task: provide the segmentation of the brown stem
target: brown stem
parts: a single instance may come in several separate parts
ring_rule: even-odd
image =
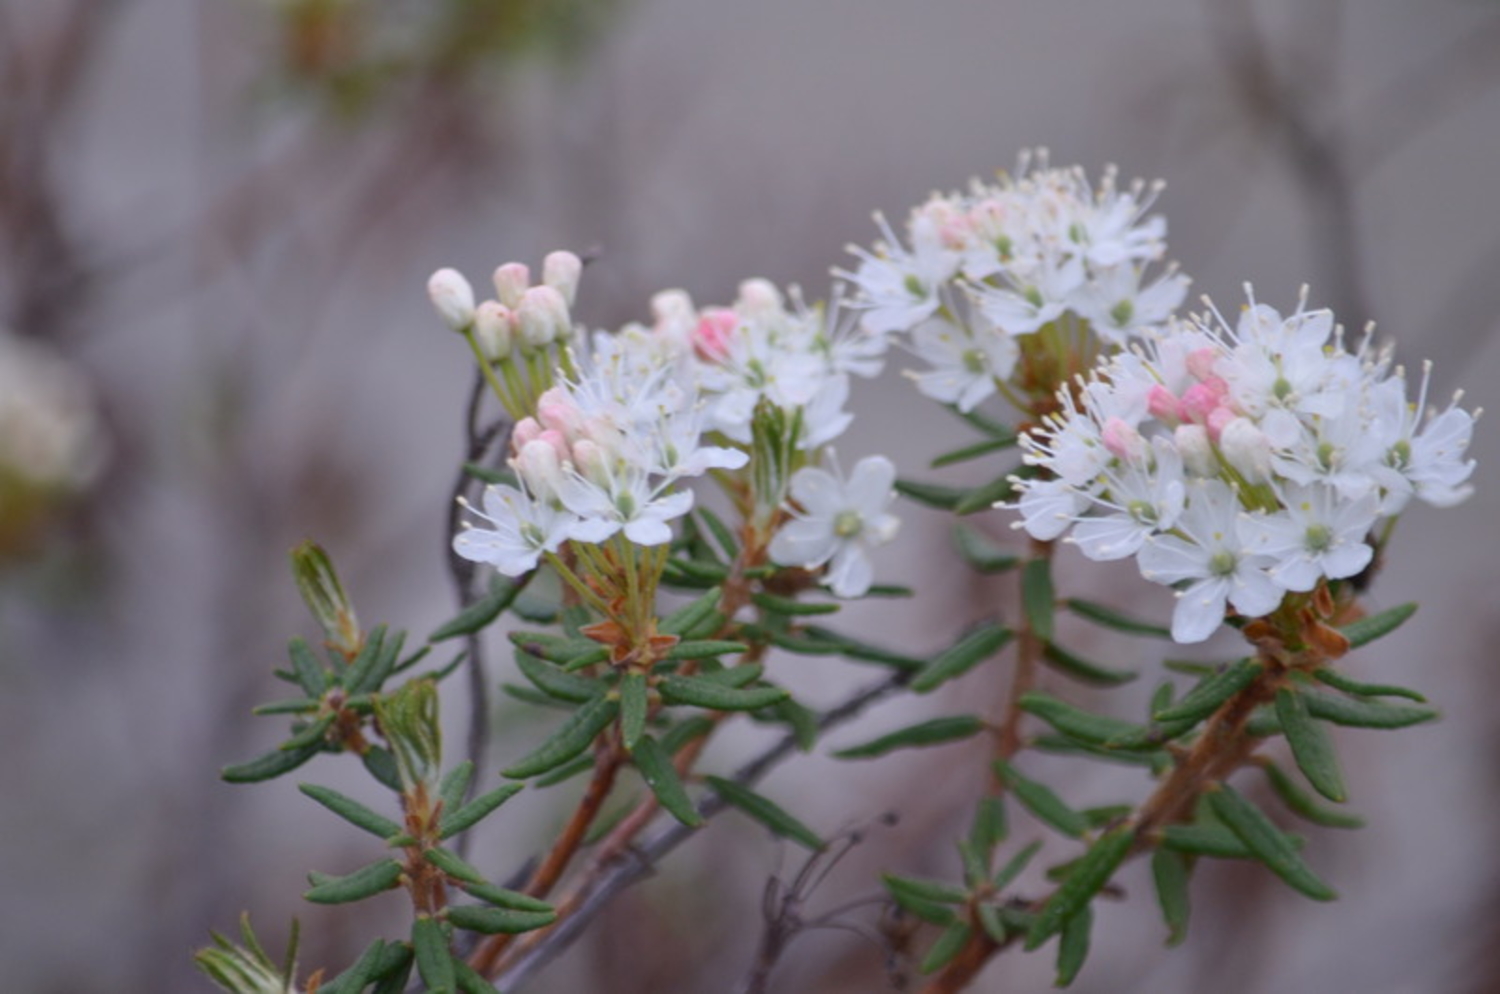
[[[555,885],[581,845],[588,829],[597,816],[614,783],[622,762],[621,746],[611,736],[601,745],[593,776],[584,795],[555,843],[524,888],[525,894],[544,899]],[[482,975],[490,975],[512,936],[496,935],[482,943],[471,958],[470,965]]]
[[[1023,605],[1018,614],[1016,662],[1005,699],[1003,716],[997,733],[989,783],[989,793],[996,797],[1004,792],[1005,786],[994,761],[1008,760],[1020,752],[1024,744],[1020,729],[1024,713],[1019,704],[1021,698],[1034,687],[1044,644],[1042,640],[1033,629]],[[1029,544],[1030,559],[1050,560],[1054,546],[1053,542],[1030,539]]]
[[[1201,735],[1166,778],[1130,819],[1136,836],[1133,855],[1154,847],[1156,831],[1187,816],[1197,799],[1210,784],[1223,780],[1250,759],[1261,740],[1243,734],[1246,724],[1256,708],[1272,699],[1283,678],[1284,664],[1279,660],[1262,655],[1264,670],[1248,687],[1236,694],[1208,718]],[[920,994],[954,994],[971,984],[992,956],[1020,936],[1009,937],[1005,943],[996,943],[983,929],[975,928],[968,942],[950,962],[923,987]],[[1041,908],[1048,898],[1032,902],[1032,911]]]

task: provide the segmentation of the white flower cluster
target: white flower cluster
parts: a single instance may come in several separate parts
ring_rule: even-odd
[[[573,372],[558,377],[514,428],[510,464],[521,486],[488,486],[477,514],[488,526],[467,528],[453,540],[457,553],[515,576],[526,572],[568,540],[599,544],[619,532],[636,545],[659,545],[671,539],[669,522],[690,510],[694,495],[676,484],[712,470],[735,470],[747,465],[755,412],[764,402],[791,416],[784,421],[800,426],[790,444],[804,451],[816,450],[843,432],[853,417],[844,410],[851,374],[869,376],[880,372],[884,338],[860,332],[795,301],[791,308],[771,283],[753,279],[743,284],[733,306],[697,309],[683,291],[665,291],[652,299],[653,325],[630,324],[617,332],[580,336],[567,358]],[[836,548],[808,544],[808,520],[818,521],[817,508],[804,506],[810,517],[798,520],[804,541],[775,547],[790,551],[782,563],[810,567],[822,566],[841,548],[862,549],[895,531],[888,515],[852,532],[846,515]],[[847,595],[861,594],[870,584],[868,565],[859,570],[859,552],[842,555],[828,582]],[[458,307],[453,320],[478,322],[485,305],[473,314]],[[443,301],[442,286],[453,279],[435,275],[434,300]],[[704,444],[704,434],[717,432],[731,446]],[[889,480],[880,497],[890,500]],[[773,508],[784,495],[769,495]]]
[[[88,380],[72,363],[45,345],[0,330],[0,483],[55,492],[81,491],[94,481],[104,465],[105,437]]]
[[[1146,270],[1165,256],[1166,220],[1146,215],[1160,187],[1136,182],[1120,190],[1114,169],[1107,170],[1097,188],[1090,188],[1082,168],[1049,169],[1044,152],[1023,158],[1015,178],[1004,177],[994,186],[975,182],[967,194],[935,195],[913,211],[907,223],[908,249],[877,214],[885,240],[872,250],[850,246],[861,261],[856,271],[839,273],[855,284],[865,327],[874,333],[911,332],[910,348],[929,365],[914,377],[923,394],[967,412],[996,391],[996,383],[1010,378],[1020,353],[1014,336],[1029,335],[1069,314],[1086,321],[1100,339],[1117,346],[1161,326],[1183,300],[1189,281],[1170,267],[1150,278]]]
[[[1171,624],[1176,642],[1204,641],[1222,623],[1227,605],[1248,619],[1275,612],[1288,592],[1310,592],[1320,581],[1353,578],[1372,560],[1371,529],[1397,515],[1412,498],[1447,507],[1466,498],[1474,463],[1464,459],[1475,417],[1453,403],[1441,411],[1426,411],[1427,367],[1415,404],[1408,402],[1405,375],[1386,352],[1348,351],[1329,311],[1300,308],[1288,317],[1252,299],[1233,328],[1215,312],[1118,355],[1075,392],[1060,393],[1063,410],[1042,429],[1021,437],[1027,463],[1046,471],[1037,478],[1017,481],[1022,527],[1039,540],[1068,536],[1093,561],[1136,557],[1143,577],[1181,588]]]

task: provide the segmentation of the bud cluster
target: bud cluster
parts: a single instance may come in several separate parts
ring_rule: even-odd
[[[1098,561],[1136,557],[1143,577],[1180,588],[1171,631],[1178,642],[1201,642],[1222,623],[1227,605],[1248,619],[1273,613],[1289,593],[1309,593],[1322,582],[1354,577],[1370,564],[1390,525],[1413,496],[1434,506],[1450,506],[1467,497],[1474,463],[1463,459],[1475,416],[1452,403],[1440,412],[1425,410],[1429,368],[1425,368],[1417,402],[1408,403],[1405,372],[1366,339],[1351,353],[1329,311],[1299,308],[1287,317],[1251,299],[1233,328],[1216,312],[1150,338],[1058,397],[1063,409],[1021,440],[1027,463],[1043,471],[1033,479],[1017,479],[1021,524],[1034,539],[1053,540],[1067,533],[1088,558]]]

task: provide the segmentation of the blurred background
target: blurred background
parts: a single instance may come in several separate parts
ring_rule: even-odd
[[[872,209],[900,218],[927,194],[1012,165],[1022,147],[1047,145],[1055,163],[1165,180],[1171,251],[1201,291],[1234,305],[1248,279],[1264,302],[1291,308],[1303,282],[1352,329],[1374,319],[1408,364],[1434,359],[1434,399],[1466,387],[1468,406],[1493,405],[1500,360],[1500,5],[1490,0],[1140,0],[1136,3],[813,0],[0,0],[0,756],[0,987],[18,993],[208,991],[189,954],[248,910],[274,952],[294,914],[304,921],[304,965],[346,965],[374,927],[393,935],[405,912],[395,897],[365,922],[299,902],[308,869],[342,873],[372,858],[371,846],[285,783],[231,788],[216,773],[278,741],[281,720],[251,717],[292,634],[314,635],[285,567],[287,549],[311,536],[331,550],[363,618],[425,633],[454,612],[444,534],[471,373],[463,345],[432,315],[423,287],[432,269],[452,264],[482,286],[494,265],[561,247],[595,251],[576,314],[595,327],[644,317],[651,292],[677,285],[703,303],[728,302],[741,278],[761,275],[823,297],[846,244],[873,240]],[[1391,735],[1347,730],[1339,742],[1362,832],[1311,831],[1309,857],[1343,900],[1314,906],[1254,867],[1204,864],[1194,882],[1195,917],[1186,947],[1168,952],[1142,865],[1124,871],[1129,900],[1102,907],[1079,992],[1488,992],[1500,990],[1496,637],[1500,491],[1491,480],[1500,440],[1484,419],[1475,440],[1477,495],[1455,511],[1410,510],[1370,603],[1422,601],[1415,620],[1350,663],[1356,675],[1416,684],[1444,710],[1444,721]],[[804,857],[733,816],[721,819],[617,905],[528,992],[732,991],[753,959],[767,880],[795,875]],[[824,833],[867,827],[864,841],[805,898],[808,917],[872,893],[873,870],[956,874],[952,843],[983,775],[982,754],[958,745],[858,765],[807,757],[775,773],[763,788]],[[842,625],[923,653],[1006,600],[1005,585],[975,580],[952,561],[944,516],[907,506],[901,539],[876,564],[884,579],[918,586],[918,599],[847,610]],[[884,380],[857,384],[847,457],[885,451],[912,474],[958,437],[956,422],[901,382],[899,355]],[[801,934],[774,975],[776,991],[880,991],[905,967],[857,930]],[[563,788],[509,806],[472,858],[500,876],[549,838],[572,796]],[[909,707],[874,709],[834,746],[999,692],[1000,666]],[[772,675],[829,704],[876,675],[801,656],[773,661]],[[1145,783],[1067,764],[1037,764],[1080,805],[1139,795]],[[1008,954],[994,961],[974,990],[1039,991],[1051,985],[1051,957]],[[516,756],[538,724],[500,703],[492,760]],[[1062,558],[1060,582],[1084,593],[1149,587]],[[359,790],[353,762],[328,757],[302,777]],[[1145,667],[1142,695],[1161,675],[1148,643],[1111,662]],[[455,752],[465,736],[462,686],[447,688]],[[722,769],[758,740],[746,730],[709,758]],[[1141,588],[1137,608],[1165,617],[1164,598]],[[836,920],[868,926],[867,909]],[[1004,539],[998,513],[980,523]]]

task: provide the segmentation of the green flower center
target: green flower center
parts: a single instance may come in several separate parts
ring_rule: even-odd
[[[845,539],[851,538],[859,534],[862,529],[862,519],[857,511],[846,510],[839,513],[834,519],[834,533],[837,537]]]
[[[1233,553],[1226,550],[1219,550],[1213,554],[1209,561],[1208,567],[1211,574],[1218,577],[1225,577],[1234,573],[1237,562],[1237,558]]]

